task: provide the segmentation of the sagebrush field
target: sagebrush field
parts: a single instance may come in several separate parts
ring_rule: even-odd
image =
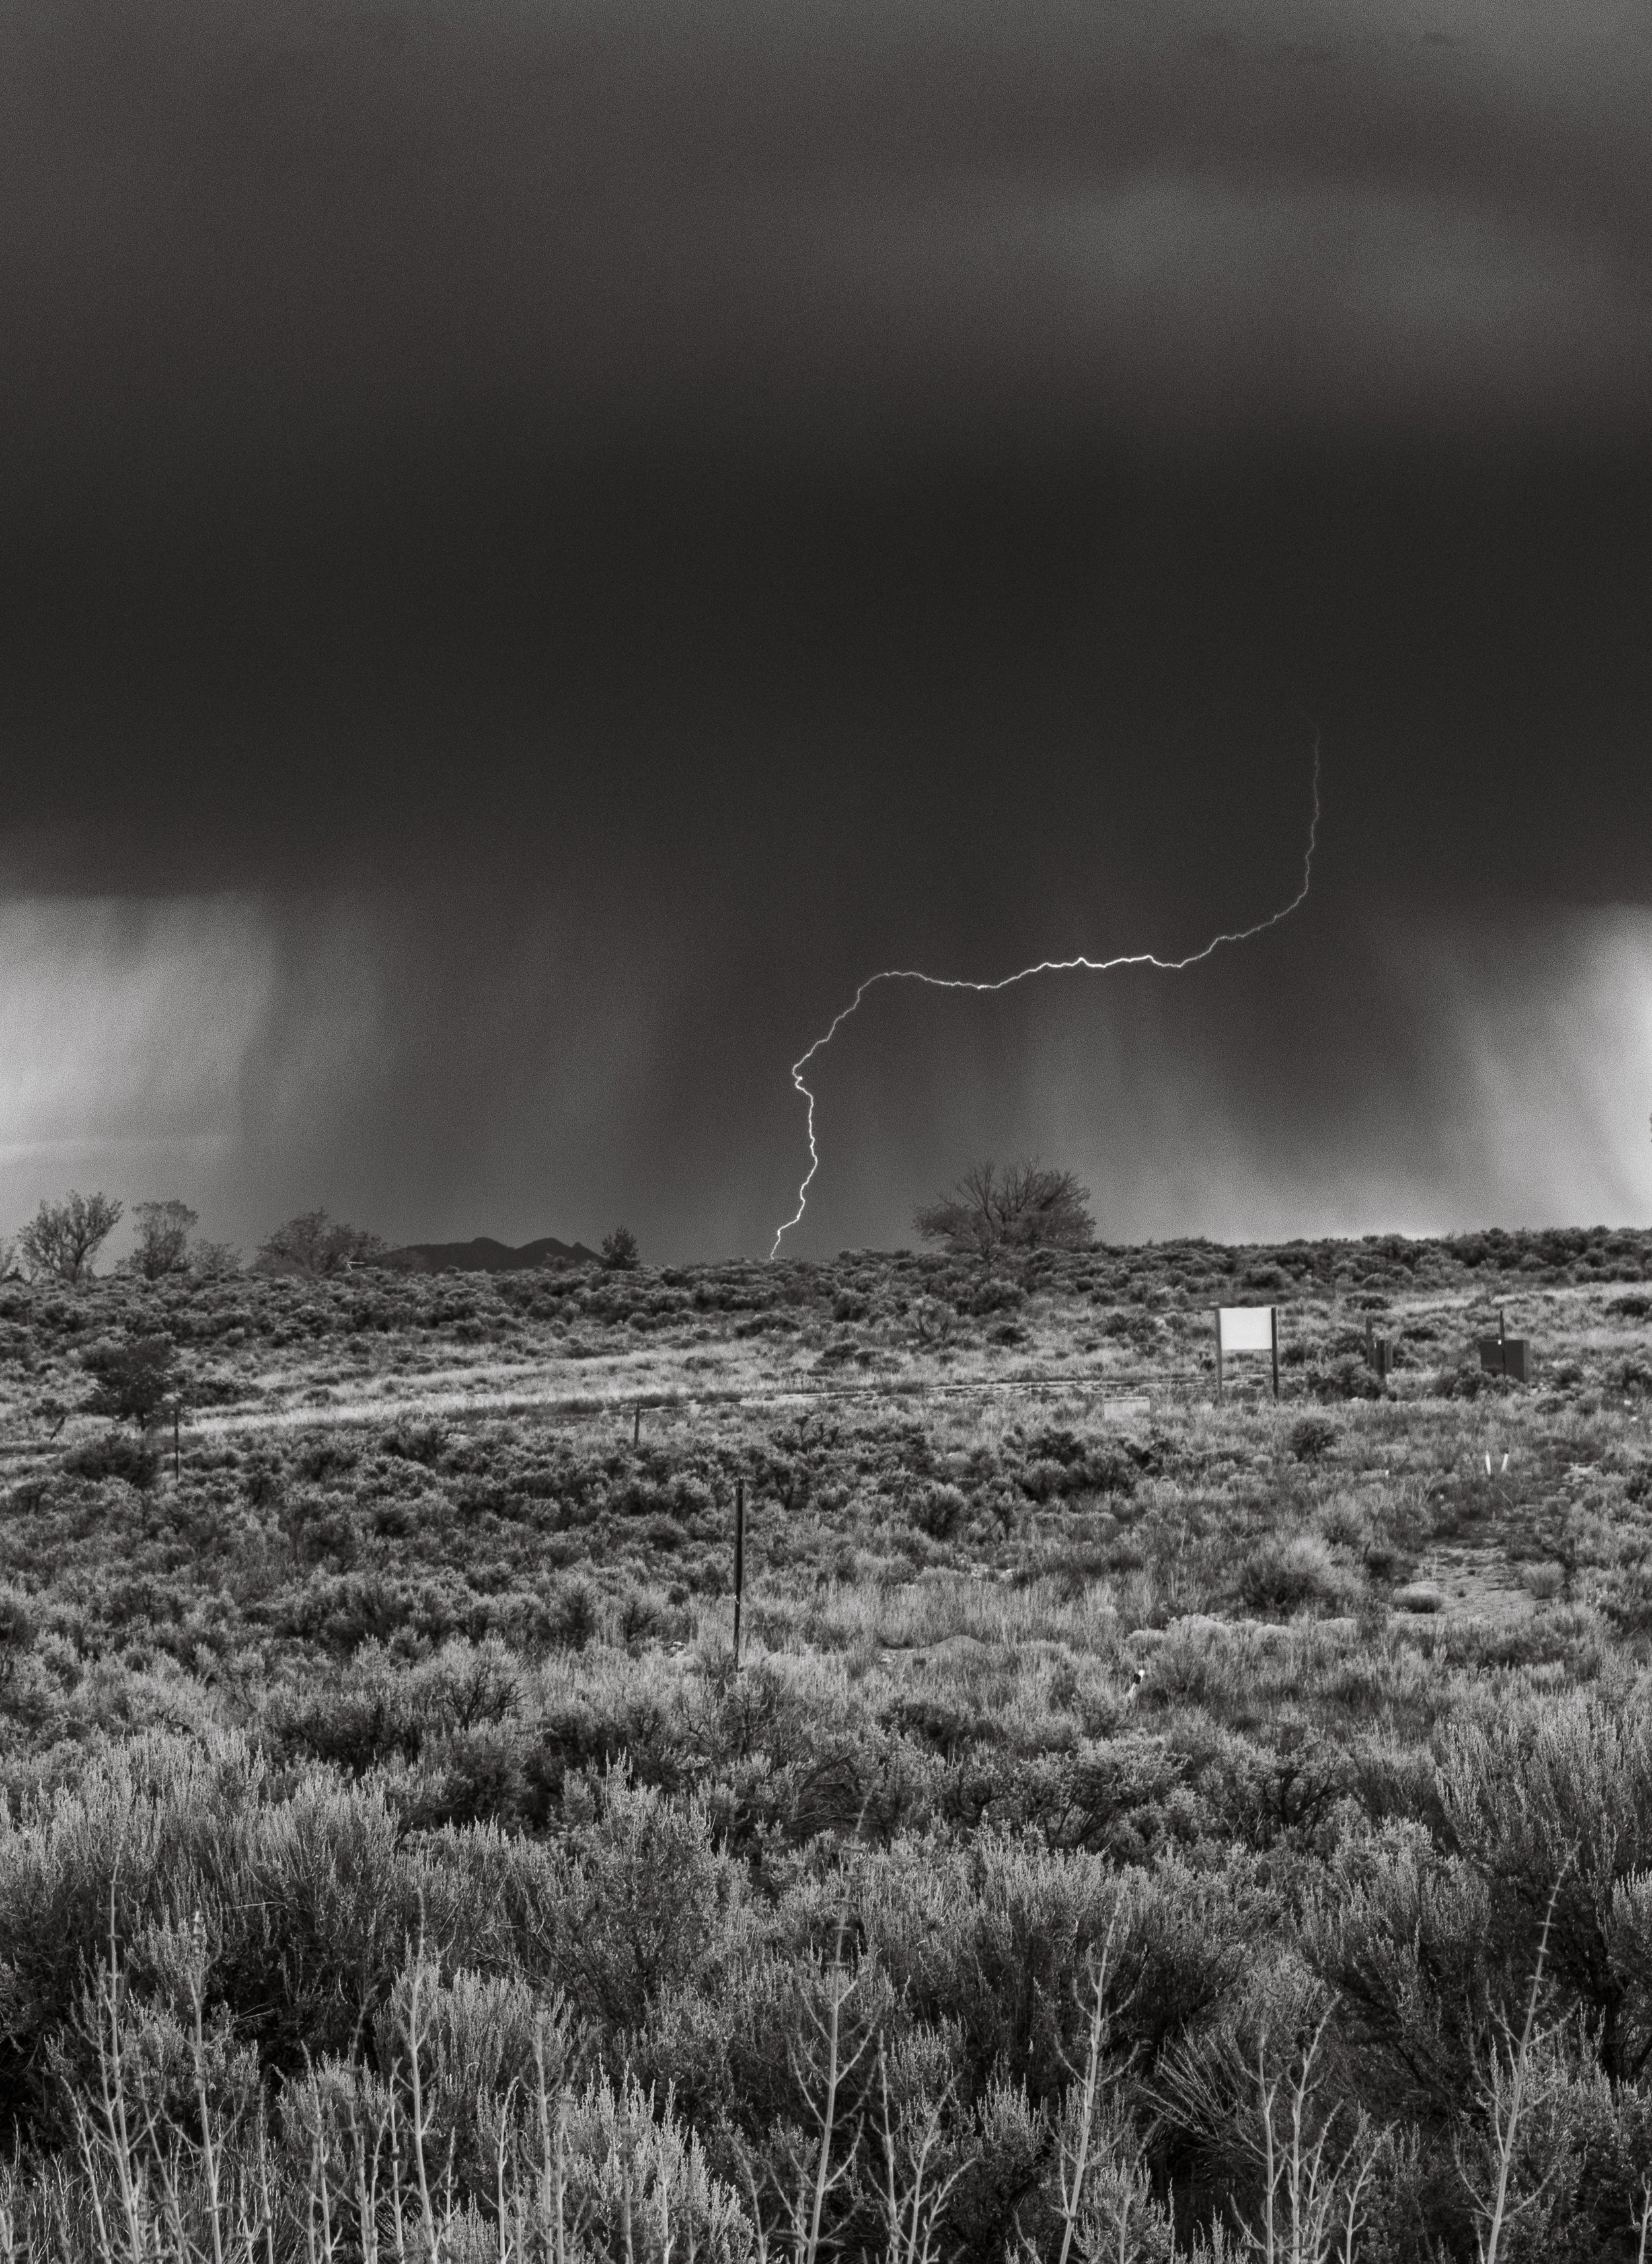
[[[1232,1250],[1196,1243],[1044,1257],[992,1274],[948,1259],[849,1252],[833,1264],[93,1282],[75,1292],[0,1282],[5,1492],[0,1526],[0,2253],[94,2259],[538,2259],[1163,2264],[1170,2258],[1643,2260],[1652,2168],[1652,1233],[1592,1231]],[[89,1349],[163,1334],[178,1346],[193,1404],[176,1441],[83,1413]],[[1213,1305],[1272,1301],[1283,1310],[1281,1399],[1253,1360],[1214,1403]],[[1468,1349],[1502,1311],[1537,1358],[1525,1388],[1484,1375]],[[743,1481],[750,1514],[743,1662],[731,1658],[733,1501]],[[1366,1358],[1373,1328],[1395,1347],[1386,1385]]]

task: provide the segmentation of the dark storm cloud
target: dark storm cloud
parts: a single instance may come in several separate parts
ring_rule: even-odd
[[[841,441],[846,423],[1177,421],[1641,417],[1648,372],[1648,30],[1634,8],[1163,6],[1078,10],[1046,3],[1011,12],[966,6],[146,9],[63,6],[14,14],[4,35],[4,227],[11,408],[45,434],[116,453],[135,443],[288,442],[290,420],[340,418],[442,447],[444,421],[514,392],[590,431],[735,417],[783,429],[801,417]]]
[[[594,1232],[628,1210],[655,1248],[763,1247],[795,1183],[799,1121],[784,1067],[875,965],[996,975],[1030,958],[1144,946],[1170,954],[1270,911],[1294,885],[1309,736],[1300,701],[1327,733],[1326,829],[1317,889],[1342,924],[1288,943],[1319,971],[1217,981],[1116,1024],[1111,996],[878,1023],[833,1059],[834,1140],[817,1229],[829,1244],[900,1231],[912,1202],[982,1143],[1072,1150],[1099,1184],[1110,1155],[1119,1223],[1259,1219],[1282,1152],[1270,1114],[1318,1125],[1321,1157],[1398,1189],[1417,1217],[1565,1186],[1605,1101],[1553,1134],[1547,1178],[1511,1177],[1477,1133],[1446,1154],[1422,1128],[1480,1122],[1456,1055],[1540,1063],[1571,1009],[1518,1020],[1458,927],[1402,984],[1359,925],[1413,904],[1524,903],[1536,931],[1647,891],[1652,43],[1642,11],[1267,5],[41,6],[0,27],[0,857],[11,888],[18,1040],[4,1186],[15,1205],[102,1156],[134,1196],[204,1190],[243,1238],[283,1208],[326,1199],[395,1232]],[[1385,998],[1395,1139],[1432,1161],[1413,1186],[1337,1127],[1373,1120],[1337,1032],[1349,998]],[[1226,1180],[1103,1104],[1181,1094],[1192,1121],[1232,1122]],[[1605,947],[1557,946],[1562,999],[1592,1028]]]

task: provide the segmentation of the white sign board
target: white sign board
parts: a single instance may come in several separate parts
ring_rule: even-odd
[[[1270,1352],[1274,1345],[1274,1309],[1270,1306],[1219,1308],[1219,1341],[1221,1353]]]

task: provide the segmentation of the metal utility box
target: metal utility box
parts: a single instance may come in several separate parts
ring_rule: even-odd
[[[1499,1336],[1479,1338],[1475,1343],[1482,1369],[1523,1383],[1530,1381],[1531,1357],[1529,1339]]]

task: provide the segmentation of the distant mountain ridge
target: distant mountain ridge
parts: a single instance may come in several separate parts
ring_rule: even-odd
[[[491,1237],[479,1237],[466,1242],[406,1245],[388,1252],[386,1262],[412,1271],[510,1271],[598,1262],[598,1254],[580,1243],[567,1244],[553,1237],[545,1237],[516,1248]]]

